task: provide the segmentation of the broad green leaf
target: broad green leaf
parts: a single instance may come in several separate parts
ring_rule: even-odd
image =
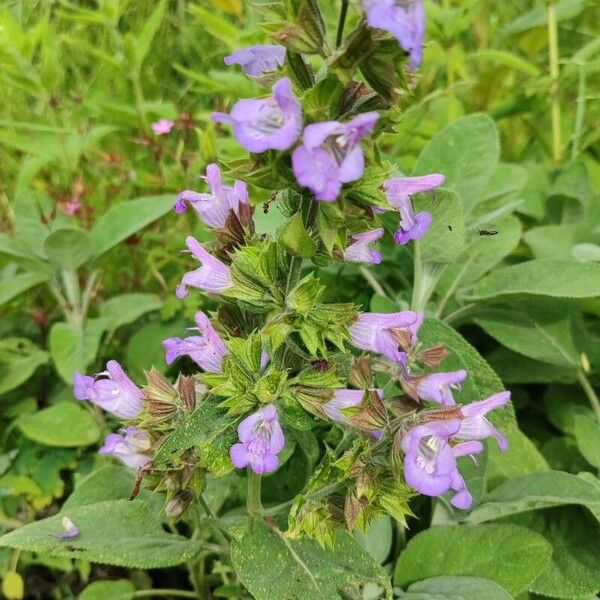
[[[241,539],[233,541],[231,552],[232,563],[242,583],[256,600],[289,600],[293,598],[318,598],[322,600],[340,600],[342,591],[349,595],[367,583],[373,583],[387,590],[387,597],[392,597],[387,575],[361,547],[355,540],[345,533],[337,531],[334,550],[324,549],[314,541],[307,538],[286,540],[272,531],[260,520],[249,524],[248,530]]]
[[[597,468],[600,468],[600,428],[596,419],[589,415],[585,414],[576,414],[574,418],[574,431],[576,442],[581,453],[588,462]]]
[[[206,32],[223,42],[229,49],[234,50],[239,47],[238,41],[240,38],[242,31],[232,23],[213,10],[203,7],[198,4],[190,4],[188,9],[199,21]]]
[[[50,277],[48,274],[40,273],[23,273],[11,277],[8,279],[0,279],[0,307],[27,290],[41,283],[48,281]]]
[[[432,214],[433,218],[432,224],[426,236],[418,241],[422,262],[450,263],[457,259],[465,248],[465,229],[463,212],[460,200],[456,193],[446,189],[442,189],[433,194],[421,194],[414,198],[415,209],[417,212],[426,211]]]
[[[0,340],[0,395],[5,393],[17,387],[29,379],[39,367],[47,362],[49,358],[49,354],[38,347],[26,338],[6,337]]]
[[[130,377],[143,377],[143,372],[153,367],[160,371],[166,370],[165,353],[161,343],[164,339],[175,336],[181,336],[190,324],[182,320],[179,320],[166,324],[159,322],[150,322],[141,326],[129,339],[126,350],[126,361]]]
[[[514,595],[526,590],[546,567],[549,562],[552,550],[550,544],[540,535],[521,527],[506,524],[494,525],[434,527],[420,533],[411,540],[406,548],[401,554],[395,568],[394,583],[403,587],[427,578],[443,575],[471,576],[485,578],[494,581]]]
[[[487,333],[509,349],[534,359],[564,367],[577,368],[580,362],[580,354],[582,349],[578,347],[578,340],[575,320],[578,316],[573,314],[561,303],[540,302],[536,304],[531,303],[523,307],[527,312],[513,308],[483,309],[474,320]]]
[[[64,447],[74,447],[90,445],[98,441],[101,432],[98,424],[89,411],[74,401],[63,401],[35,413],[23,415],[15,422],[24,435],[34,441],[47,446]]]
[[[90,259],[94,252],[93,243],[90,234],[85,230],[74,228],[61,228],[54,231],[47,237],[44,243],[44,250],[50,261],[57,266],[70,271],[74,271]]]
[[[589,232],[584,226],[577,224],[567,224],[557,225],[546,225],[530,229],[523,236],[525,241],[532,251],[535,258],[539,259],[562,260],[569,261],[573,259],[572,255],[573,247],[581,242],[592,241],[594,239]]]
[[[392,545],[393,530],[392,521],[390,517],[386,515],[377,518],[370,523],[365,532],[355,531],[354,536],[360,544],[373,558],[378,563],[383,564],[390,552]]]
[[[131,600],[134,596],[135,588],[129,580],[123,580],[100,581],[96,581],[88,585],[80,594],[78,600]]]
[[[63,512],[73,507],[94,504],[98,502],[110,500],[128,499],[134,487],[135,479],[135,472],[131,469],[117,465],[106,465],[76,480],[75,489],[65,502],[63,506]],[[142,487],[136,499],[144,502],[154,514],[158,513],[164,505],[164,495],[147,490]]]
[[[503,588],[493,581],[477,577],[442,576],[422,580],[411,585],[406,592],[401,593],[399,597],[405,600],[511,600],[512,596]]]
[[[43,262],[26,241],[19,236],[13,236],[6,234],[0,234],[0,253],[8,255],[18,264],[24,267],[24,269],[30,271],[43,272],[52,275],[53,271],[52,267],[47,263]]]
[[[95,359],[101,338],[109,322],[105,317],[95,319],[88,319],[83,330],[69,323],[60,322],[54,324],[50,332],[49,341],[50,352],[58,372],[66,383],[72,384],[73,373],[76,371],[85,372],[87,366]]]
[[[513,517],[510,520],[542,535],[552,546],[551,561],[529,589],[534,593],[557,598],[580,598],[600,591],[600,547],[597,542],[600,537],[600,524],[586,510],[571,506],[537,511]]]
[[[495,169],[499,158],[499,137],[494,121],[484,114],[473,114],[453,122],[434,136],[420,154],[412,175],[424,175],[432,173],[443,173],[446,178],[445,187],[457,192],[461,200],[465,213],[469,212],[474,205],[482,199],[483,191]]]
[[[48,554],[52,556],[69,557],[100,563],[133,568],[148,569],[175,566],[193,558],[202,548],[202,542],[190,540],[181,536],[164,532],[160,522],[142,501],[110,500],[71,508],[51,517],[26,525],[1,537],[0,546]],[[67,541],[57,540],[57,535],[64,532],[61,520],[65,515],[81,530],[78,537]]]
[[[486,486],[488,490],[493,489],[505,480],[543,471],[547,471],[549,467],[545,459],[535,445],[524,433],[517,429],[504,431],[509,447],[508,452],[500,452],[496,443],[492,441],[488,442],[489,453],[486,474]]]
[[[535,360],[513,352],[503,347],[497,347],[487,358],[490,365],[499,376],[505,384],[550,383],[571,383],[577,380],[576,374],[572,368],[559,366]]]
[[[592,511],[600,510],[600,496],[596,487],[581,477],[560,471],[546,471],[531,474],[506,481],[484,497],[479,505],[473,509],[466,520],[472,523],[479,523],[533,510],[564,505],[576,504],[587,507]]]
[[[572,298],[584,298],[600,296],[600,264],[588,263],[579,263],[570,261],[532,260],[495,270],[476,285],[469,299],[473,300],[496,299],[505,296],[520,294]]]
[[[521,234],[521,223],[515,216],[507,216],[494,226],[498,233],[494,236],[484,236],[476,235],[456,262],[446,267],[435,290],[442,296],[453,286],[459,288],[474,282],[487,273],[512,251],[518,245]]]
[[[162,307],[162,301],[156,294],[134,293],[129,293],[111,297],[101,305],[100,311],[102,316],[110,320],[108,328],[114,330],[124,325],[134,322],[146,313],[158,310]]]
[[[119,243],[164,215],[171,209],[173,201],[173,195],[161,195],[140,198],[116,204],[106,211],[95,224],[91,232],[92,239],[95,245],[95,258],[99,257]]]
[[[581,243],[574,246],[571,251],[571,256],[574,260],[584,262],[592,261],[595,262],[600,262],[600,245],[593,243]]]

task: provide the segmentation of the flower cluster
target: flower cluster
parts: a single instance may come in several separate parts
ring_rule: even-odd
[[[167,366],[186,356],[202,371],[191,378],[181,376],[174,387],[163,378],[141,391],[113,359],[97,376],[74,374],[75,397],[88,400],[125,421],[121,430],[108,436],[99,453],[113,455],[129,467],[144,471],[152,469],[156,438],[164,439],[183,425],[174,398],[190,412],[196,407],[196,386],[220,421],[217,437],[229,468],[248,469],[259,475],[269,475],[281,467],[288,428],[316,417],[345,430],[358,443],[346,454],[347,478],[361,481],[346,497],[348,507],[369,487],[370,478],[379,477],[372,489],[393,489],[398,482],[430,497],[452,492],[451,503],[459,509],[469,509],[473,499],[459,470],[458,457],[479,455],[485,438],[494,437],[503,451],[508,441],[485,417],[490,411],[507,404],[511,395],[505,391],[469,404],[457,404],[454,395],[468,376],[465,370],[446,372],[437,370],[447,353],[442,344],[423,348],[421,330],[426,325],[424,311],[408,310],[393,313],[359,312],[354,305],[322,302],[322,287],[314,274],[301,278],[303,260],[382,264],[382,255],[372,246],[384,236],[385,228],[372,226],[382,212],[396,211],[400,219],[392,240],[401,246],[427,235],[434,216],[413,204],[415,195],[431,192],[445,183],[442,173],[376,179],[378,201],[356,201],[343,185],[363,179],[375,133],[388,127],[384,114],[357,108],[324,116],[342,120],[315,120],[315,114],[304,110],[291,78],[276,74],[286,63],[286,49],[273,44],[241,48],[225,58],[226,65],[240,65],[248,76],[272,85],[270,96],[236,101],[230,111],[212,114],[213,121],[231,126],[238,143],[251,154],[251,167],[269,166],[275,181],[286,180],[286,205],[293,227],[283,226],[276,237],[255,234],[251,193],[245,181],[226,182],[217,163],[206,167],[206,191],[182,190],[173,205],[177,214],[192,208],[216,239],[205,246],[192,236],[185,238],[186,249],[201,265],[184,274],[174,293],[180,299],[188,297],[190,288],[226,297],[213,323],[205,312],[197,310],[191,334],[162,341]],[[409,56],[409,69],[415,69],[421,61],[424,20],[421,0],[363,0],[367,25],[393,33]],[[190,491],[181,486],[168,505],[167,514],[179,515],[191,501]],[[318,227],[332,208],[341,223],[327,244]],[[407,397],[389,397],[390,384],[401,386]],[[169,132],[168,124],[159,122],[154,129],[157,136]],[[211,453],[200,446],[203,456],[193,455],[194,460],[210,460]],[[400,400],[413,403],[409,411],[396,410]],[[160,436],[153,436],[152,423],[160,423]],[[403,480],[394,468],[403,463]],[[376,504],[376,491],[366,498]],[[388,379],[385,386],[374,374]],[[278,201],[276,192],[267,203]],[[348,360],[336,360],[344,352]],[[302,243],[288,236],[302,237]]]

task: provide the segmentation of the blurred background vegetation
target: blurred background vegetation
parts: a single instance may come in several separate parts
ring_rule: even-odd
[[[198,179],[210,161],[229,161],[244,155],[234,140],[219,134],[207,116],[239,98],[262,94],[262,89],[235,68],[225,68],[222,58],[237,47],[267,41],[259,20],[264,1],[218,0],[135,2],[128,0],[0,0],[0,417],[3,426],[0,453],[0,527],[8,529],[53,510],[72,486],[73,474],[89,472],[97,459],[92,449],[108,426],[73,402],[68,378],[74,367],[99,372],[108,356],[121,359],[134,378],[153,364],[165,371],[160,340],[182,332],[196,309],[196,300],[177,301],[172,293],[185,265],[179,254],[186,233],[208,237],[193,215],[174,217],[164,196],[203,185]],[[428,29],[423,65],[397,103],[397,132],[384,138],[384,155],[401,172],[409,172],[422,148],[436,132],[465,114],[484,111],[494,119],[501,136],[502,159],[486,192],[487,217],[478,227],[516,227],[516,240],[499,259],[508,264],[531,258],[600,261],[600,14],[595,0],[563,0],[549,5],[545,0],[445,0],[427,3]],[[510,345],[497,344],[492,328],[462,318],[449,286],[446,315],[488,357],[514,395],[521,425],[553,466],[574,472],[594,461],[577,445],[572,424],[559,409],[560,402],[588,406],[581,390],[576,371]],[[31,555],[29,589],[39,589],[38,598],[47,598],[55,586],[68,596],[89,574],[90,565],[78,564],[79,574],[70,573],[71,561]],[[357,268],[328,272],[339,294],[368,306],[372,299]],[[381,273],[385,289],[403,299],[402,253],[389,246]],[[599,339],[600,298],[577,304],[594,343]],[[597,382],[600,350],[591,342],[582,368]],[[333,47],[339,2],[321,2]],[[149,125],[160,118],[174,119],[176,126],[168,136],[154,136]],[[86,231],[97,246],[92,252],[87,235],[51,236],[76,226]],[[258,206],[269,197],[269,190],[251,187],[251,200]],[[14,557],[2,548],[0,563],[5,568]],[[275,216],[262,215],[259,207],[256,214],[268,228]],[[472,165],[459,164],[466,173]]]

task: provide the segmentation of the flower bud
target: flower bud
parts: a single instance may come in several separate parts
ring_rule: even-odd
[[[177,493],[167,504],[164,509],[166,516],[175,519],[180,518],[190,505],[193,500],[194,496],[193,492],[189,490],[184,490]]]
[[[370,389],[375,388],[373,374],[371,368],[371,358],[367,354],[359,358],[353,358],[352,365],[349,372],[349,382],[355,387],[359,389]]]
[[[178,395],[176,390],[171,384],[160,372],[153,368],[148,372],[146,372],[147,384],[143,389],[144,396],[147,401],[156,401],[164,403],[171,404],[176,400]]]

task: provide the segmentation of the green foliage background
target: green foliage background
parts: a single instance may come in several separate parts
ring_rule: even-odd
[[[419,289],[412,289],[413,255],[405,248],[382,244],[384,262],[377,270],[335,265],[319,270],[329,301],[351,301],[381,313],[408,308],[412,299],[428,309],[425,337],[444,341],[454,353],[442,367],[470,369],[464,397],[481,397],[505,387],[512,390],[518,425],[509,431],[510,451],[505,457],[489,449],[483,477],[475,468],[470,483],[478,502],[468,515],[458,515],[442,502],[415,501],[408,531],[386,516],[354,540],[341,533],[335,560],[312,541],[282,541],[268,530],[244,531],[234,517],[243,491],[231,475],[210,483],[206,494],[214,511],[228,516],[232,559],[201,554],[207,584],[216,597],[314,598],[311,576],[326,599],[367,582],[358,597],[375,598],[392,591],[407,600],[539,598],[592,599],[600,590],[600,559],[596,545],[600,507],[600,400],[600,108],[600,16],[593,0],[571,0],[510,2],[444,0],[426,3],[428,22],[424,62],[411,87],[395,98],[395,133],[385,135],[379,151],[393,174],[446,173],[448,190],[417,202],[434,214],[434,227],[417,248],[423,268]],[[267,41],[261,15],[266,3],[235,0],[89,1],[0,1],[0,419],[0,529],[10,533],[0,551],[0,569],[6,583],[17,566],[31,598],[129,598],[153,588],[191,589],[184,567],[171,568],[197,556],[202,544],[161,526],[160,503],[150,494],[127,504],[133,477],[95,454],[99,441],[116,423],[72,398],[70,379],[73,370],[100,371],[108,357],[118,358],[137,381],[151,365],[172,376],[177,372],[165,365],[160,340],[182,332],[197,308],[197,298],[179,301],[172,294],[186,263],[178,253],[188,233],[204,241],[212,235],[191,215],[177,218],[169,213],[176,191],[199,188],[198,176],[212,160],[231,165],[246,156],[232,137],[216,130],[207,115],[263,91],[236,68],[225,68],[222,58],[237,47]],[[66,512],[97,536],[75,551],[63,548],[51,535]],[[271,192],[257,177],[249,181],[259,232],[274,232],[286,221],[284,214],[259,210]],[[315,439],[297,439],[289,463],[315,466]],[[284,484],[265,484],[273,502],[285,501],[305,484],[291,479]],[[333,47],[339,2],[320,2]],[[159,118],[177,119],[177,127],[169,136],[155,137],[148,126]],[[332,99],[325,85],[308,99],[315,115]],[[271,555],[288,578],[272,580],[267,562]],[[376,194],[367,173],[356,192]],[[81,205],[73,217],[66,212],[74,197]],[[358,21],[358,11],[351,11],[347,31]]]

